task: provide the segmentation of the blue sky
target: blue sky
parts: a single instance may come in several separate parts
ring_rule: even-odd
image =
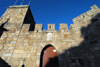
[[[47,24],[55,24],[55,29],[58,30],[59,30],[59,24],[62,23],[67,23],[68,27],[70,27],[70,24],[74,24],[73,23],[72,19],[89,10],[91,9],[89,8],[95,4],[100,8],[100,0],[31,0],[30,6],[32,14],[33,14],[34,19],[37,24],[43,24],[43,29],[46,30],[47,30]],[[0,0],[0,18],[4,12],[5,12],[7,7],[14,5],[14,4],[16,0]],[[29,0],[24,0],[23,4],[21,5],[27,5],[29,2]],[[20,5],[23,0],[18,0],[18,3],[17,1],[16,5]]]

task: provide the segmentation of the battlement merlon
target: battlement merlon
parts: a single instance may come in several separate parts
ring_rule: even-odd
[[[67,24],[63,23],[61,23],[59,27],[60,31],[68,31],[68,27]]]
[[[95,5],[94,5],[89,8],[92,8],[88,11],[78,16],[73,19],[74,24],[76,24],[80,22],[84,22],[91,19],[96,13],[100,12],[100,9]]]
[[[43,25],[41,24],[35,24],[35,32],[42,32],[43,30]]]
[[[48,31],[55,31],[55,24],[48,24]]]

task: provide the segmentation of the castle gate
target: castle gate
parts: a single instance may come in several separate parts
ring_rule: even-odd
[[[48,46],[44,49],[43,50],[42,63],[42,67],[59,67],[58,62],[58,55],[57,51],[54,47],[49,45],[50,46]]]

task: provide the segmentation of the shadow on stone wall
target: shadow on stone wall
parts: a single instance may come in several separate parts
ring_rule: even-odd
[[[5,23],[1,24],[0,29],[0,37],[1,37],[4,31],[9,31],[7,29],[3,28],[6,23],[7,23],[9,19],[7,19],[7,21]]]
[[[0,67],[11,67],[11,66],[7,64],[4,60],[0,58]]]
[[[70,49],[63,51],[65,52],[61,54],[58,56],[63,57],[59,59],[61,60],[60,62],[60,66],[63,67],[100,67],[100,13],[98,14],[91,19],[91,23],[85,27],[82,27],[81,29],[81,33],[82,33],[81,37],[85,38],[84,39],[79,45],[80,46],[72,47]],[[52,58],[48,63],[47,66],[48,66],[53,62],[54,62],[56,58]]]

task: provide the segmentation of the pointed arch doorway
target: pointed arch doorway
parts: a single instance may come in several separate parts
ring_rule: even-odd
[[[59,65],[58,62],[59,64],[58,59],[58,54],[56,49],[51,45],[46,45],[48,46],[44,47],[41,53],[40,63],[40,67],[59,67]]]

